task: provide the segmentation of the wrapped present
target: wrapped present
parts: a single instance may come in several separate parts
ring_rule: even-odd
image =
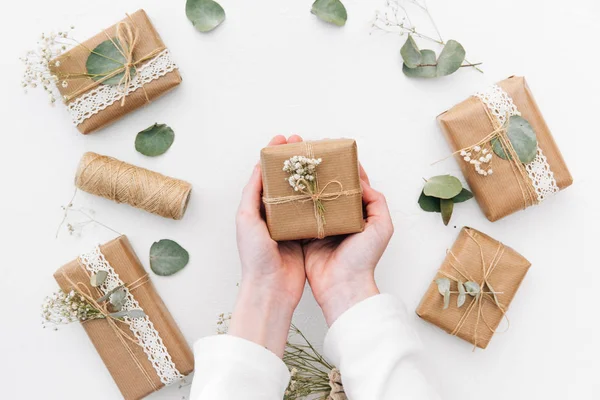
[[[86,134],[106,126],[134,110],[143,106],[181,83],[181,77],[171,56],[144,10],[139,10],[116,24],[52,60],[50,64],[51,71],[58,79],[57,86],[65,101],[74,123],[82,134]],[[110,61],[115,60],[114,65],[102,64],[102,59]],[[88,65],[88,59],[91,55],[96,59]]]
[[[471,97],[438,116],[438,120],[447,139],[456,155],[463,173],[479,204],[489,221],[495,221],[514,212],[539,203],[552,194],[572,184],[572,178],[560,152],[523,77],[511,77]],[[513,117],[519,117],[514,129],[519,129],[518,138],[512,138],[511,128],[508,124]],[[526,151],[529,144],[532,152],[521,157],[520,150]],[[516,149],[513,145],[514,140],[521,140]],[[495,153],[505,154],[503,159]],[[531,131],[535,132],[535,139]]]
[[[157,293],[144,269],[125,236],[121,236],[84,254],[57,270],[54,276],[62,290],[67,293],[73,290],[89,299],[98,299],[117,288],[124,287],[126,294],[122,311],[140,310],[146,315],[139,318],[127,318],[117,319],[109,317],[84,321],[82,325],[119,388],[125,399],[140,399],[164,386],[178,381],[193,370],[193,355],[186,341],[165,305]],[[100,271],[107,271],[106,280],[98,287],[92,287],[89,278]]]
[[[464,227],[452,247],[448,252],[436,275],[436,279],[431,283],[416,311],[421,318],[436,325],[449,333],[472,343],[476,346],[485,349],[496,331],[530,266],[530,262],[511,248],[472,228]]]
[[[277,241],[316,238],[359,232],[364,229],[362,199],[356,143],[350,139],[311,141],[268,147],[261,150],[261,159],[263,186],[263,199],[268,227],[272,238]]]

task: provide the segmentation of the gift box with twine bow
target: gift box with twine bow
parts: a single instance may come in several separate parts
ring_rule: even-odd
[[[277,241],[318,238],[329,236],[361,232],[364,228],[362,201],[362,192],[360,182],[356,141],[349,139],[310,141],[267,147],[261,150],[261,161],[263,185],[263,200],[268,227],[272,238]],[[298,175],[297,191],[290,183],[290,172],[284,171],[285,163],[294,157],[304,157],[320,161],[311,175],[315,179],[308,182],[301,183],[303,179]]]
[[[126,237],[121,236],[83,255],[57,270],[54,276],[62,290],[67,293],[73,290],[85,298],[95,307],[105,314],[106,318],[83,321],[82,325],[125,399],[129,400],[140,399],[169,384],[175,383],[191,372],[194,366],[193,355],[189,346],[168,310],[159,296]],[[112,290],[121,287],[125,287],[128,295],[123,309],[140,309],[146,315],[142,318],[113,318],[109,316],[110,310],[101,304],[100,299]],[[93,287],[90,282],[90,277],[99,271],[108,271],[108,276],[104,284],[99,287]]]
[[[485,350],[502,320],[506,316],[507,310],[530,266],[530,262],[511,248],[492,238],[472,228],[464,227],[446,256],[416,311],[421,318],[438,326],[448,333],[461,338]]]
[[[553,194],[571,185],[573,180],[560,152],[524,78],[513,76],[474,95],[438,116],[438,120],[468,183],[483,212],[490,221],[494,221],[529,206],[538,204]],[[519,122],[528,121],[527,134],[522,129],[516,138],[511,136],[511,117],[519,116]],[[521,161],[519,151],[528,147],[520,144],[528,145],[533,151],[525,164]],[[531,134],[532,130],[535,134],[537,149]],[[505,155],[505,160],[498,156],[495,151]],[[517,143],[520,139],[526,142]]]
[[[54,59],[50,63],[51,73],[57,77],[57,86],[76,126],[81,133],[86,134],[101,128],[117,120],[130,112],[147,104],[181,83],[181,77],[171,56],[144,10],[138,10],[121,21]]]

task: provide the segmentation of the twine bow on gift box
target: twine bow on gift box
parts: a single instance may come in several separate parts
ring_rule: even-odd
[[[502,243],[498,242],[498,247],[490,263],[486,266],[483,249],[481,245],[470,229],[464,230],[470,238],[476,243],[479,249],[481,257],[482,277],[480,282],[477,282],[479,284],[480,292],[476,294],[473,301],[468,305],[464,314],[462,315],[451,334],[456,337],[465,324],[472,312],[476,309],[477,316],[473,336],[474,350],[477,346],[479,322],[482,321],[493,334],[497,331],[486,321],[483,309],[483,300],[489,301],[499,309],[509,325],[511,324],[506,315],[506,307],[499,302],[497,295],[504,292],[495,292],[489,280],[490,276],[498,265],[506,248]],[[470,275],[460,261],[450,249],[447,253],[455,260],[448,263],[466,281],[476,282]],[[456,277],[444,271],[438,271],[438,273],[460,284],[463,280]],[[483,292],[486,285],[489,289],[489,292]]]
[[[133,77],[132,70],[137,71],[138,67],[145,62],[150,60],[167,48],[160,46],[140,58],[134,58],[134,52],[139,41],[139,29],[129,14],[126,14],[130,22],[122,21],[117,24],[115,31],[115,38],[111,37],[105,30],[104,33],[123,57],[124,61],[121,66],[102,76],[102,78],[94,80],[86,85],[69,94],[64,96],[65,101],[69,102],[110,79],[120,74],[123,74],[117,86],[122,88],[125,95],[126,95],[131,83]],[[86,49],[91,53],[115,61],[105,55],[95,52],[91,49]],[[147,103],[151,102],[143,85],[142,87]],[[83,77],[89,77],[89,74],[74,74],[75,78]],[[127,95],[121,98],[121,107],[125,104]]]
[[[101,304],[93,297],[91,291],[84,282],[73,282],[63,270],[62,276],[72,287],[76,292],[82,296],[105,317],[104,319],[122,344],[133,361],[154,391],[160,389],[154,382],[152,378],[144,368],[134,353],[131,345],[142,347],[138,340],[130,336],[119,324],[129,326],[131,322],[114,317],[108,309],[106,304]],[[124,286],[128,291],[132,291],[146,284],[149,280],[148,273],[144,275],[132,282]],[[88,277],[90,276],[88,272],[84,267],[80,265],[81,268]],[[89,323],[89,319],[81,323]]]
[[[330,180],[320,189],[316,169],[312,173],[314,177],[313,181],[307,181],[303,178],[296,180],[297,185],[295,189],[302,194],[269,198],[263,195],[263,203],[271,205],[284,204],[292,202],[297,202],[304,203],[310,201],[313,203],[313,208],[317,231],[316,238],[321,239],[325,237],[325,226],[326,222],[324,201],[333,201],[343,196],[350,196],[362,194],[362,190],[360,187],[356,189],[344,190],[342,183],[337,180]],[[308,141],[304,142],[306,158],[314,159],[314,153],[312,144]],[[331,185],[337,185],[339,189],[333,192],[325,193],[326,189]]]

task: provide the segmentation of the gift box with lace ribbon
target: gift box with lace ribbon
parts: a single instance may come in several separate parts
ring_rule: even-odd
[[[511,248],[496,240],[472,228],[464,227],[442,263],[416,311],[421,318],[441,328],[448,333],[461,338],[480,348],[486,348],[504,318],[508,323],[507,311],[531,264],[528,260]],[[448,300],[447,304],[438,283],[440,279],[448,283]]]
[[[106,318],[83,321],[82,325],[125,399],[129,400],[140,399],[161,388],[179,381],[193,370],[193,355],[189,346],[168,310],[159,296],[126,237],[121,236],[103,245],[98,246],[62,267],[55,272],[54,277],[64,292],[75,291],[92,303],[116,288],[125,287],[126,297],[122,310],[142,310],[145,316],[137,318],[112,318],[100,304],[93,305],[106,313]],[[106,271],[108,275],[103,284],[97,287],[91,286],[90,277],[100,271]]]
[[[478,93],[438,116],[438,120],[447,139],[456,155],[462,171],[483,212],[490,221],[494,221],[529,206],[539,204],[553,194],[571,185],[573,180],[559,150],[524,78],[512,76]],[[523,165],[516,156],[503,159],[492,153],[492,145],[497,139],[509,155],[514,153],[510,139],[506,141],[507,121],[511,116],[520,116],[528,121],[537,138],[537,151],[532,161]],[[486,168],[474,168],[474,164],[483,161]],[[487,169],[489,160],[485,157],[493,158],[493,168]],[[476,158],[472,153],[479,152],[481,147],[487,147]]]
[[[58,79],[57,85],[74,123],[82,134],[88,134],[113,122],[136,109],[142,107],[181,83],[181,77],[169,51],[165,46],[144,10],[140,10],[127,16],[123,20],[50,61],[50,70]],[[112,40],[125,62],[104,75],[91,77],[87,70],[87,59],[96,47],[107,40]]]

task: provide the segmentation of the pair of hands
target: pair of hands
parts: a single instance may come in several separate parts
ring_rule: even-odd
[[[307,278],[317,302],[323,311],[326,320],[329,326],[345,311],[360,301],[379,293],[374,278],[374,271],[393,233],[393,226],[385,198],[382,194],[372,189],[364,169],[360,166],[360,177],[367,217],[364,232],[346,236],[330,237],[320,240],[277,242],[271,239],[267,226],[261,214],[262,194],[262,181],[260,165],[256,165],[248,183],[244,189],[236,220],[237,230],[237,241],[242,267],[242,282],[229,329],[230,334],[252,341],[270,350],[281,357],[284,351],[292,315],[301,298]],[[287,139],[280,135],[272,139],[268,146],[299,142],[303,139],[296,135]]]

